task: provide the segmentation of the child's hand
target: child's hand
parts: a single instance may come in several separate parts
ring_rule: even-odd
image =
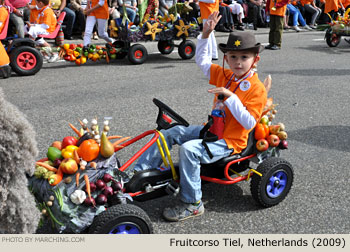
[[[219,16],[219,11],[214,11],[214,12],[210,14],[206,22],[203,27],[203,31],[202,38],[208,38],[210,34],[215,28],[217,24],[221,18],[221,16]]]
[[[233,95],[233,91],[232,93],[230,90],[223,87],[217,87],[215,88],[209,89],[208,91],[209,93],[218,94],[218,95],[221,94],[225,96],[225,97],[229,97]]]

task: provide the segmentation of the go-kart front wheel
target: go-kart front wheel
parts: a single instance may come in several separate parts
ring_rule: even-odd
[[[10,56],[10,65],[14,72],[15,72],[19,75],[24,76],[33,75],[37,73],[42,67],[43,63],[43,59],[42,56],[38,50],[32,47],[28,46],[21,46],[14,48],[10,53],[9,58]]]
[[[326,33],[326,41],[328,46],[330,47],[334,47],[338,46],[341,40],[341,36],[338,35],[332,32],[330,31],[332,30],[327,30]]]
[[[258,203],[264,207],[270,207],[279,204],[286,197],[290,190],[293,182],[294,173],[291,164],[283,159],[275,157],[272,157],[265,160],[257,167],[257,171],[263,175],[261,176],[255,174],[252,176],[251,185],[251,193],[253,197]]]
[[[143,64],[146,60],[148,56],[148,54],[147,50],[143,45],[139,44],[133,44],[129,49],[128,53],[128,57],[129,61],[133,64]]]
[[[170,54],[174,49],[174,45],[173,41],[167,40],[159,40],[158,43],[158,49],[160,53],[166,55],[166,54]]]
[[[103,212],[96,217],[93,222],[89,229],[89,233],[94,234],[149,234],[153,233],[153,228],[150,220],[146,212],[139,207],[135,205],[129,204],[119,204],[108,208]]]

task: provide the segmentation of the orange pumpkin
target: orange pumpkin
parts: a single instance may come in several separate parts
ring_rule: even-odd
[[[267,136],[265,130],[264,125],[262,123],[258,123],[255,128],[254,136],[256,140],[264,139]]]
[[[93,139],[89,139],[84,141],[80,144],[78,151],[78,155],[84,160],[89,162],[97,158],[99,154],[100,148],[99,144]]]

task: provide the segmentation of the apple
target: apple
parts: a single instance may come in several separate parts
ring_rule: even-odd
[[[64,137],[62,141],[62,145],[61,147],[63,150],[66,146],[70,145],[74,145],[75,147],[78,141],[75,137],[71,136],[67,136],[65,137]]]
[[[78,165],[76,161],[74,159],[70,158],[63,159],[59,167],[63,173],[68,174],[73,174],[77,172],[78,170]]]
[[[270,125],[269,128],[270,135],[271,134],[277,135],[280,130],[280,126],[278,125]]]
[[[269,148],[269,144],[267,140],[265,139],[261,139],[257,141],[256,146],[257,150],[261,152],[265,151]]]
[[[62,142],[60,141],[54,141],[51,145],[51,147],[54,147],[60,150],[62,150]]]
[[[267,141],[271,147],[275,147],[279,145],[280,141],[279,137],[277,135],[273,134],[272,134],[267,137]]]
[[[260,123],[267,125],[268,125],[269,121],[268,116],[264,115],[264,117],[263,115],[260,121]]]
[[[278,132],[277,136],[278,136],[280,140],[286,140],[288,136],[286,132],[285,131],[281,131],[279,132]]]

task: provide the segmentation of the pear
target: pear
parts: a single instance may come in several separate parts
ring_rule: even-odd
[[[103,131],[101,135],[100,148],[100,153],[103,157],[107,158],[113,155],[114,151],[114,149],[113,145],[108,139],[105,133]]]

